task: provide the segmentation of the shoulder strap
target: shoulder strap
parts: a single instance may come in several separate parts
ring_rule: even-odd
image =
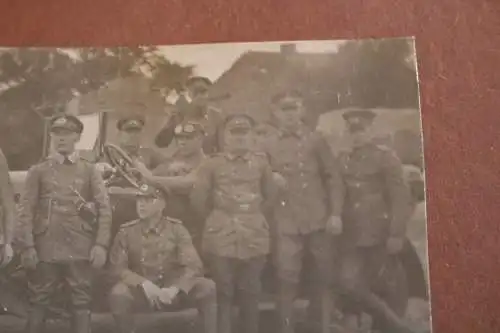
[[[165,216],[165,220],[167,220],[169,222],[177,224],[181,224],[183,223],[180,219],[172,218],[174,217]]]

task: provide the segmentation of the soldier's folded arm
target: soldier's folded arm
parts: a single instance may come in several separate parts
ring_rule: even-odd
[[[329,203],[330,213],[331,216],[341,216],[345,197],[345,187],[340,170],[340,167],[336,157],[325,139],[322,135],[318,134],[317,145],[317,154],[321,167],[321,172],[323,176],[327,187]]]
[[[190,195],[190,202],[193,209],[200,216],[206,216],[212,210],[211,193],[213,182],[213,171],[216,166],[215,160],[211,159],[204,162],[203,163],[200,168],[197,177]]]
[[[134,255],[133,253],[129,253],[128,239],[126,230],[122,229],[118,233],[111,248],[109,256],[109,271],[116,282],[120,282],[132,288],[138,287],[148,279],[136,273],[129,268],[130,256]]]
[[[180,223],[175,225],[174,229],[178,250],[178,257],[179,263],[183,270],[183,272],[176,286],[187,294],[194,285],[196,277],[201,277],[203,272],[203,264],[193,244],[191,236],[185,227]]]
[[[401,162],[394,152],[387,150],[383,152],[384,154],[384,161],[383,165],[391,212],[391,237],[397,238],[401,238],[405,237],[406,231],[406,225],[411,213],[411,197],[410,190],[404,178],[403,167]]]
[[[91,182],[91,186],[93,198],[97,207],[98,217],[97,215],[98,227],[96,240],[96,244],[102,246],[107,249],[109,245],[111,234],[112,213],[111,208],[109,197],[105,184],[100,173],[95,166],[92,166]]]
[[[1,207],[3,208],[3,219],[2,223],[4,242],[6,244],[11,244],[13,236],[15,220],[15,213],[14,192],[12,184],[10,179],[9,172],[8,164],[6,159],[2,151],[0,149],[0,189],[1,193],[0,200]]]
[[[26,180],[20,202],[20,207],[19,222],[22,233],[21,245],[23,249],[34,248],[33,229],[33,224],[38,203],[40,186],[40,171],[39,166],[36,165],[31,167],[28,171]]]

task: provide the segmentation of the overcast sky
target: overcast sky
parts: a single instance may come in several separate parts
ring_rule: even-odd
[[[201,44],[160,47],[161,51],[169,60],[177,62],[183,65],[195,65],[195,75],[205,76],[215,81],[223,72],[227,70],[240,55],[248,51],[260,51],[279,52],[280,46],[283,42],[261,42],[257,43],[233,43]],[[342,41],[300,41],[295,43],[299,52],[335,52]]]

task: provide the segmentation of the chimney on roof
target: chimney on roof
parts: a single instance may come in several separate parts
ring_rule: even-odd
[[[289,55],[294,54],[297,52],[296,45],[297,44],[291,43],[280,44],[280,52],[285,55]]]

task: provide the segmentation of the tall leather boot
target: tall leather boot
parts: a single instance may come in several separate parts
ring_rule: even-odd
[[[232,300],[227,298],[223,298],[219,296],[218,298],[217,315],[218,319],[217,320],[218,329],[218,333],[232,333]]]
[[[243,333],[258,333],[259,331],[259,302],[258,295],[253,293],[246,293],[242,294],[239,300],[240,321],[241,331]]]
[[[199,317],[197,323],[198,332],[205,333],[217,333],[217,299],[214,291],[200,301],[198,305]],[[122,333],[133,333],[131,332],[119,332]]]
[[[369,292],[362,295],[363,302],[365,306],[375,317],[382,319],[385,325],[391,332],[400,333],[413,333],[414,331],[405,323],[403,319],[396,314],[394,310],[390,308],[388,304],[374,293]]]
[[[310,303],[307,312],[307,327],[310,332],[319,333],[330,333],[334,324],[334,320],[338,319],[334,316],[335,304],[335,298],[334,292],[326,288],[316,288],[311,294],[309,298]]]
[[[41,333],[44,331],[45,327],[45,314],[46,312],[44,307],[38,306],[33,306],[29,311],[27,322],[25,330],[25,333]]]
[[[295,296],[297,288],[296,284],[292,284],[281,281],[281,284],[278,288],[277,302],[278,322],[278,333],[294,333],[295,328],[294,311],[294,307],[293,303],[295,299]]]
[[[91,314],[90,310],[78,310],[74,311],[73,316],[73,325],[72,329],[73,333],[90,333],[91,331]]]

